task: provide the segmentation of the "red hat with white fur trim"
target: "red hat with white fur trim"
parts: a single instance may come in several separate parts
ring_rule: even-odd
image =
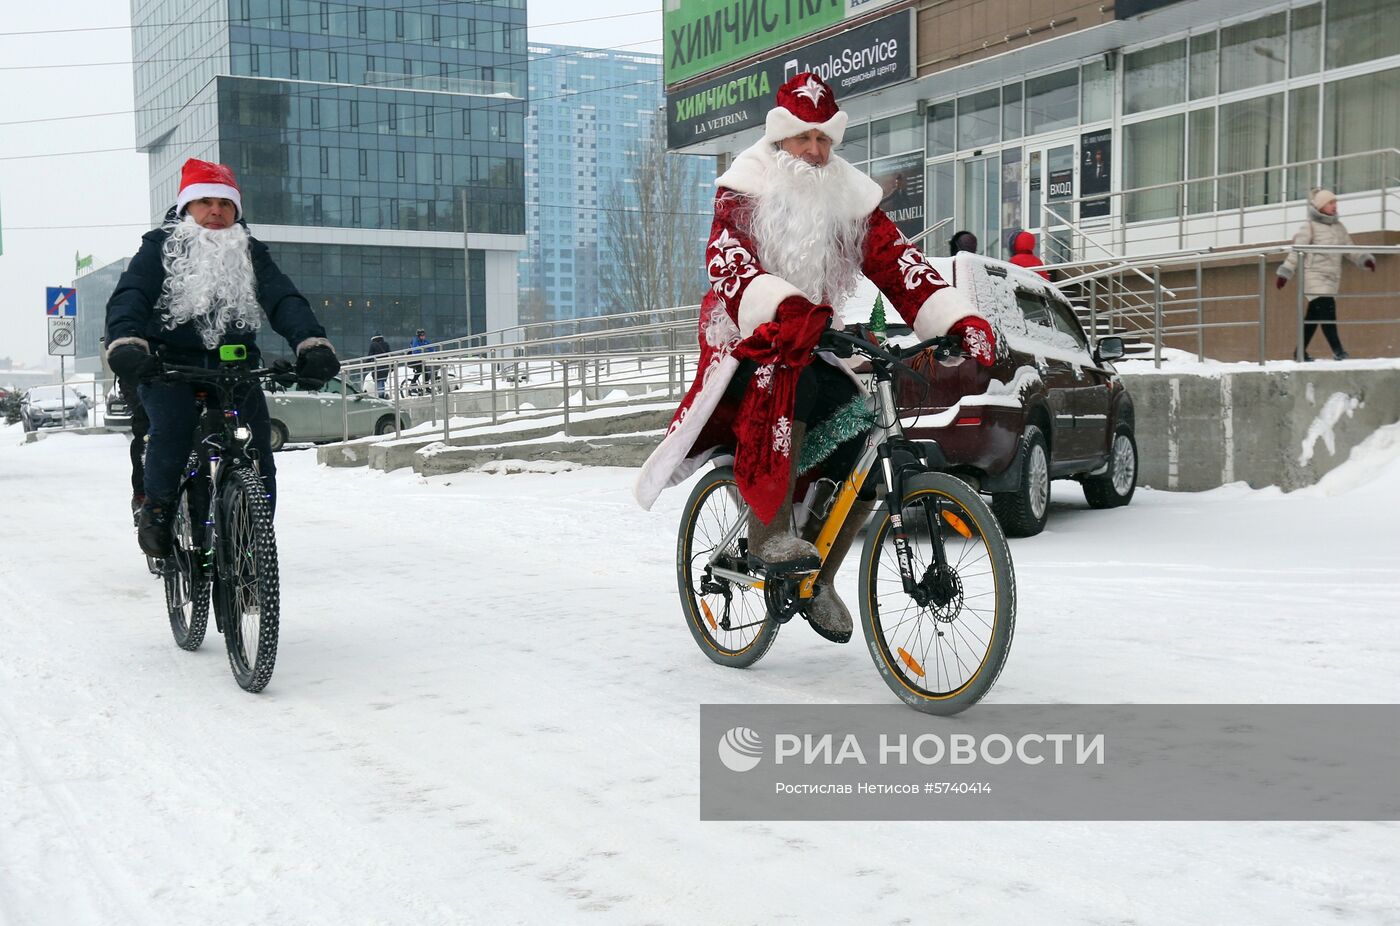
[[[841,142],[849,115],[839,110],[832,90],[819,76],[811,72],[803,72],[790,79],[779,88],[776,95],[776,106],[769,111],[766,118],[764,140],[776,143],[814,129],[822,131],[838,146]]]
[[[226,165],[191,158],[186,161],[182,168],[176,207],[177,216],[183,215],[186,207],[190,202],[205,198],[221,198],[233,201],[238,218],[242,218],[241,193],[233,173]]]

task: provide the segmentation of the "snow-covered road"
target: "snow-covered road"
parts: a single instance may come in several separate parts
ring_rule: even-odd
[[[317,468],[309,451],[280,454],[279,530],[284,618],[276,675],[262,696],[237,689],[215,631],[195,655],[172,645],[158,583],[146,574],[127,516],[124,438],[61,436],[24,446],[19,428],[0,428],[0,924],[612,922],[622,923],[921,922],[1351,923],[1400,921],[1400,824],[701,823],[698,818],[698,708],[702,702],[890,702],[861,644],[834,647],[794,621],[764,661],[748,672],[720,669],[701,656],[682,624],[673,582],[674,527],[685,490],[670,490],[650,513],[631,502],[631,470],[437,477]],[[1091,512],[1074,485],[1059,483],[1048,532],[1013,544],[1019,590],[1017,636],[995,702],[1400,702],[1399,435],[1384,431],[1320,487],[1291,495],[1232,487],[1194,496],[1141,490],[1128,510]]]

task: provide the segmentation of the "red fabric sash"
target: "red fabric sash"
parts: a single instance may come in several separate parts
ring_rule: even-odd
[[[803,368],[813,360],[812,350],[832,318],[832,308],[795,296],[780,302],[774,320],[762,325],[734,348],[733,355],[742,360],[753,360],[759,365],[745,390],[734,425],[737,442],[734,470],[740,492],[764,524],[770,523],[781,506],[787,493],[792,456],[791,433],[797,381]]]

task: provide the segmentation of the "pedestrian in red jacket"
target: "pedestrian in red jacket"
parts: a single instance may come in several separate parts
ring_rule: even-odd
[[[1030,269],[1042,267],[1045,263],[1035,254],[1036,238],[1033,233],[1023,230],[1018,230],[1009,237],[1009,248],[1011,252],[1009,262],[1018,266]],[[1047,271],[1037,269],[1036,272],[1048,281],[1050,277]]]

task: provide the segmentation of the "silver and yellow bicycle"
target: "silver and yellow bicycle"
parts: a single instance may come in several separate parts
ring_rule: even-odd
[[[934,367],[959,353],[957,337],[933,338],[905,349],[881,347],[841,331],[828,330],[817,347],[843,356],[862,355],[869,361],[875,387],[866,399],[875,418],[859,457],[837,491],[814,543],[824,560],[858,498],[882,501],[868,527],[859,569],[859,613],[869,652],[884,681],[906,704],[926,713],[950,715],[972,706],[992,688],[1006,661],[1014,631],[1016,592],[1012,559],[1001,528],[980,494],[948,471],[938,443],[904,438],[892,385],[897,371],[925,379],[903,361],[931,350]],[[702,477],[691,493],[682,514],[677,547],[677,579],[687,625],[700,648],[713,662],[732,667],[750,667],[769,651],[781,626],[801,611],[812,596],[817,571],[770,577],[749,563],[746,534],[748,507],[740,496],[732,467],[719,465]]]

